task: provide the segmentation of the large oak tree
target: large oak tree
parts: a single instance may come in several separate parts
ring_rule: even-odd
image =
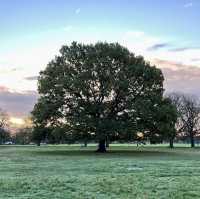
[[[99,143],[98,151],[102,152],[106,152],[105,141],[110,135],[121,135],[129,133],[134,136],[134,133],[141,129],[146,129],[145,124],[139,124],[145,114],[152,115],[151,108],[158,105],[162,99],[163,95],[163,75],[161,71],[147,62],[140,56],[136,56],[127,49],[116,43],[104,43],[100,42],[95,44],[86,45],[73,42],[70,46],[64,45],[60,51],[60,55],[55,57],[48,65],[45,70],[40,72],[38,83],[38,89],[40,98],[33,111],[34,120],[36,128],[51,126],[64,126],[71,132],[80,131],[88,135],[88,133],[94,135]]]

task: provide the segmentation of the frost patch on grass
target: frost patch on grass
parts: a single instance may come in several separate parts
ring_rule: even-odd
[[[143,170],[143,168],[139,167],[130,167],[126,169],[129,171],[139,170]]]

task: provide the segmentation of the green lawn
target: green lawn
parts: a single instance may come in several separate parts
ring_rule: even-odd
[[[84,199],[90,199],[94,198],[101,199],[131,199],[140,198],[138,199],[164,198],[168,199],[175,198],[179,199],[200,198],[200,148],[193,149],[181,147],[172,150],[162,146],[156,147],[152,147],[146,146],[137,148],[131,145],[121,146],[111,146],[110,151],[105,154],[98,154],[94,153],[95,147],[91,146],[86,149],[76,146],[58,145],[60,146],[43,146],[39,147],[33,146],[0,146],[0,199]]]

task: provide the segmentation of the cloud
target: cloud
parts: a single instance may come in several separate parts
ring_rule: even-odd
[[[3,74],[9,74],[21,71],[22,69],[23,68],[17,67],[10,67],[9,64],[5,63],[0,63],[0,72],[1,76]]]
[[[18,47],[8,52],[2,53],[0,59],[0,73],[0,85],[4,85],[10,89],[20,91],[33,90],[37,90],[37,85],[36,81],[27,81],[26,77],[33,76],[37,76],[41,70],[44,70],[47,65],[55,56],[55,55],[59,54],[59,50],[63,44],[67,43],[65,38],[59,37],[55,33],[53,37],[47,38],[43,38],[43,42],[37,42],[33,45],[28,46],[29,40],[26,41],[27,45],[22,46],[18,45]],[[67,37],[62,27],[60,31]]]
[[[4,86],[0,86],[0,92],[7,92],[8,90],[8,88]]]
[[[184,8],[188,8],[193,6],[193,3],[191,2],[184,4]]]
[[[173,66],[178,67],[178,65],[183,67],[187,67],[192,65],[196,67],[200,67],[199,58],[200,53],[200,49],[198,48],[192,48],[188,47],[187,49],[186,46],[183,50],[183,48],[181,48],[174,50],[163,49],[162,51],[154,51],[144,52],[145,56],[150,62],[155,62],[156,60],[156,65],[157,63],[160,67],[164,67],[167,65],[171,65],[171,67]]]
[[[81,10],[82,9],[78,8],[75,10],[75,14],[79,14]]]
[[[192,58],[191,61],[194,62],[200,62],[200,58]]]
[[[187,64],[184,62],[173,61],[169,60],[155,59],[151,62],[161,69],[164,75],[165,80],[164,83],[164,87],[167,93],[168,92],[183,92],[199,96],[200,98],[200,83],[199,85],[200,79],[200,68],[194,65]]]
[[[30,81],[34,81],[38,80],[38,76],[28,76],[30,77],[26,77],[23,79]]]
[[[156,44],[162,43],[161,39],[159,38],[148,35],[141,31],[129,31],[125,32],[120,42],[120,43],[128,48],[135,53],[139,55],[141,55],[141,54],[145,56],[146,52],[148,52],[147,49],[155,45]]]
[[[177,48],[169,49],[170,52],[182,52],[190,50],[196,50],[200,49],[199,47],[179,47],[181,48]]]
[[[170,44],[166,43],[157,43],[159,44],[155,44],[147,49],[149,51],[154,51],[165,48],[170,46]]]
[[[0,86],[0,108],[6,111],[10,116],[19,117],[23,117],[30,113],[30,110],[31,112],[33,108],[35,103],[36,103],[38,97],[38,93],[35,91],[27,91],[22,93],[18,92],[13,92],[11,91],[7,88],[3,86]]]
[[[194,67],[190,66],[192,67],[184,68],[180,68],[176,70],[174,70],[170,68],[163,68],[162,71],[165,77],[164,86],[166,90],[166,92],[183,92],[192,94],[196,95],[200,97],[200,83],[199,85],[200,79],[200,68]]]
[[[200,67],[199,54],[200,56],[200,47],[196,46],[192,44],[184,46],[178,43],[173,41],[169,42],[169,38],[163,38],[150,35],[145,33],[141,31],[128,31],[126,32],[125,32],[120,43],[125,46],[130,50],[137,55],[142,55],[145,59],[146,60],[153,64],[154,64],[159,68],[170,68],[174,70],[176,70],[179,68],[184,68],[184,67],[188,68],[189,66]]]
[[[171,48],[171,44],[165,41],[168,39],[149,36],[145,34],[137,34],[138,38],[134,37],[134,42],[133,47],[135,44],[143,50],[140,51],[146,60],[148,60],[162,70],[165,79],[164,83],[164,87],[167,92],[184,92],[200,96],[200,56],[199,58],[200,52],[200,48],[197,46],[189,46],[179,47],[178,43],[172,44],[178,48]],[[129,44],[129,46],[132,38],[130,36],[129,40]],[[135,53],[134,48],[128,48],[133,50]]]
[[[176,70],[180,68],[187,68],[192,66],[184,64],[181,62],[179,62],[167,60],[157,59],[158,58],[154,59],[151,63],[155,64],[156,65],[160,68],[170,68],[174,70]]]
[[[180,52],[185,51],[190,49],[192,48],[187,47],[183,47],[181,48],[175,48],[168,50],[171,52]]]

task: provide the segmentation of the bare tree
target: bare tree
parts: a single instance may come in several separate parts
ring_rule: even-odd
[[[8,120],[8,116],[1,108],[0,110],[0,127],[1,129],[6,127],[7,125]]]
[[[191,147],[195,147],[194,137],[198,132],[200,129],[200,103],[198,98],[194,96],[190,95],[183,94],[177,93],[173,93],[169,95],[174,105],[176,106],[178,114],[178,120],[177,118],[176,128],[177,134],[184,132],[190,139],[191,145]]]
[[[190,137],[191,147],[195,147],[194,137],[198,132],[200,128],[200,105],[199,101],[196,97],[192,96],[188,96],[184,95],[182,101],[182,110],[181,119],[184,125],[184,128],[188,136]]]
[[[9,136],[9,132],[6,128],[8,120],[8,117],[6,113],[1,109],[0,110],[0,144],[2,144],[7,140]]]

